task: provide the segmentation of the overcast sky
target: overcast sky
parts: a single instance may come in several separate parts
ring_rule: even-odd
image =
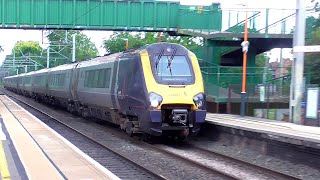
[[[36,30],[16,30],[0,29],[0,44],[5,51],[0,53],[0,64],[4,60],[5,56],[11,53],[12,48],[17,41],[37,41],[44,47],[46,46],[45,41],[42,45],[42,31]],[[220,0],[221,6],[223,8],[239,8],[241,5],[238,4],[245,4],[247,3],[249,8],[275,8],[279,9],[283,8],[288,9],[294,9],[295,7],[296,0],[243,0],[245,1],[237,0]],[[110,31],[81,31],[85,34],[95,43],[100,55],[104,55],[105,51],[102,47],[102,43],[104,39],[108,38],[113,33]],[[279,50],[272,50],[271,61],[275,61],[279,55]],[[291,57],[289,50],[286,50],[284,54],[285,57]],[[216,0],[215,2],[220,2]]]

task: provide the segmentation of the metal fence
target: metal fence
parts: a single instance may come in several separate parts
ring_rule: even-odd
[[[276,72],[268,67],[264,68],[258,67],[247,67],[246,83],[246,90],[247,98],[248,102],[260,102],[263,98],[261,93],[264,93],[264,97],[264,101],[275,102],[289,102],[290,92],[290,82],[291,78],[290,73],[290,69],[286,69],[285,73],[281,74],[275,74],[282,71]],[[242,67],[225,66],[221,66],[206,62],[200,60],[200,64],[203,77],[205,83],[205,87],[208,98],[209,101],[216,102],[240,102],[241,95],[242,77]],[[308,74],[306,74],[306,83],[308,83],[310,78]]]

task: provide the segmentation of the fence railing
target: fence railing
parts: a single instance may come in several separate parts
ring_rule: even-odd
[[[222,31],[235,32],[240,33],[244,31],[245,14],[248,13],[248,26],[249,32],[252,32],[268,34],[291,34],[295,23],[295,10],[293,9],[234,9],[222,9],[222,18],[225,19],[222,23]]]
[[[295,10],[293,9],[245,9],[241,8],[231,9],[224,8],[219,10],[219,13],[213,18],[208,20],[208,24],[212,23],[216,24],[221,23],[221,24],[215,26],[221,26],[221,29],[204,29],[192,28],[194,29],[186,28],[180,28],[181,33],[196,33],[197,35],[202,34],[206,35],[214,33],[225,32],[240,33],[244,33],[244,28],[246,13],[247,11],[248,17],[247,21],[248,23],[248,29],[249,33],[258,33],[267,35],[270,34],[292,34],[295,23]],[[205,13],[213,14],[218,12],[213,11],[209,11]],[[189,22],[189,18],[184,21]],[[203,14],[204,17],[208,14]]]
[[[261,86],[265,87],[264,88],[264,92],[266,101],[275,102],[288,102],[290,94],[290,79],[287,75],[277,80],[274,80],[263,83],[261,83],[263,74],[256,74],[256,76],[251,77],[247,78],[246,91],[248,102],[259,102],[261,97]],[[241,98],[241,91],[242,87],[240,74],[236,75],[227,76],[223,75],[217,76],[207,76],[204,74],[204,78],[206,93],[209,97],[213,98],[215,102],[240,102]],[[208,80],[208,78],[213,79],[211,78],[216,78],[216,81]]]
[[[213,101],[220,102],[239,102],[241,97],[242,75],[242,67],[226,66],[220,66],[216,64],[211,63],[200,60],[199,62],[205,84],[206,92],[209,98],[213,98]],[[278,67],[276,71],[268,68],[260,67],[247,67],[246,82],[246,88],[248,100],[254,102],[258,102],[260,99],[260,86],[265,87],[265,93],[268,98],[273,101],[277,101],[286,102],[289,100],[290,88],[290,69],[284,67],[282,71]]]

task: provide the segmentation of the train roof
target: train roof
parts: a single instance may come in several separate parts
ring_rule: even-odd
[[[67,64],[61,65],[54,67],[53,67],[49,69],[49,72],[53,72],[57,71],[66,70],[72,69],[79,63],[74,63],[70,64]]]
[[[109,62],[113,62],[117,60],[117,58],[121,56],[124,53],[122,52],[118,52],[120,53],[115,53],[110,55],[99,57],[97,57],[87,61],[83,61],[79,62],[78,66],[76,67],[85,67],[95,65],[104,64]]]
[[[20,76],[27,76],[31,75],[35,73],[35,71],[31,71],[31,72],[20,74]]]
[[[7,77],[2,78],[4,79],[8,79],[13,77],[11,76],[7,76]]]
[[[19,73],[18,75],[10,76],[3,78],[6,79],[13,78],[21,76],[20,75]]]
[[[163,43],[159,43],[149,44],[141,47],[137,49],[127,50],[129,51],[116,53],[113,54],[100,57],[97,57],[89,60],[78,62],[79,63],[66,64],[51,68],[42,69],[40,70],[22,74],[6,77],[4,78],[12,78],[17,77],[34,74],[39,74],[44,73],[57,71],[64,70],[73,69],[75,66],[80,67],[85,67],[95,65],[104,64],[109,62],[113,62],[122,57],[126,57],[139,52],[146,49],[153,48],[160,45],[161,46],[170,44],[171,45],[181,46],[181,47],[185,48],[184,46],[177,44],[173,43],[161,42]]]
[[[50,69],[48,68],[44,68],[46,69],[42,69],[34,72],[35,76],[37,74],[45,73],[49,72]]]

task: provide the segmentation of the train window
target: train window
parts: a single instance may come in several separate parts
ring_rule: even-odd
[[[65,83],[65,81],[66,77],[65,79],[66,75],[65,73],[63,74],[60,75],[61,82],[60,80],[61,84],[61,87],[63,87]]]
[[[107,68],[105,69],[89,70],[85,72],[85,76],[84,87],[93,88],[109,88],[110,81],[111,69],[112,68]]]
[[[85,79],[84,86],[86,87],[93,88],[94,86],[95,73],[94,70],[89,70],[85,72]]]
[[[50,81],[50,86],[54,87],[58,87],[59,88],[64,87],[65,82],[65,78],[66,74],[64,73],[62,74],[55,74],[51,75],[49,79]]]
[[[65,82],[65,78],[66,74],[64,73],[62,74],[58,74],[57,77],[58,81],[57,86],[59,87],[63,87]]]
[[[111,74],[111,68],[107,68],[106,71],[105,79],[106,77],[105,86],[107,88],[109,88],[110,84]]]
[[[92,88],[95,87],[95,72],[96,71],[93,70],[89,71],[89,80],[88,78],[89,82],[89,84],[88,82],[89,86],[87,86]]]
[[[106,69],[98,69],[100,70],[96,70],[96,75],[98,80],[97,81],[97,86],[95,87],[100,88],[104,88],[105,86],[106,81],[105,83],[106,75]]]
[[[85,73],[84,86],[84,87],[88,87],[88,84],[89,80],[88,82],[89,74],[87,70]]]

